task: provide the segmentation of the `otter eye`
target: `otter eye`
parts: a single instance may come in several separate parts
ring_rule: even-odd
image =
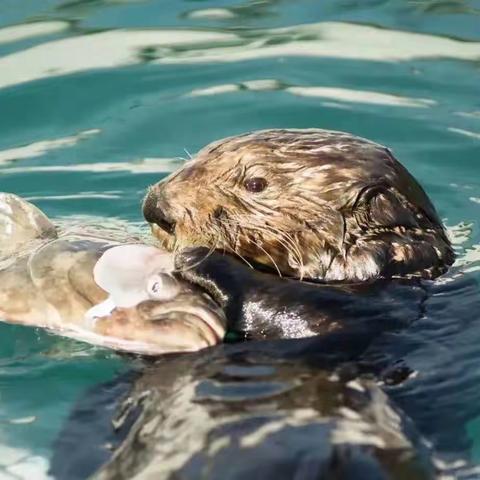
[[[255,177],[250,179],[245,180],[244,185],[244,186],[248,191],[257,193],[262,191],[266,188],[267,184],[267,180],[261,177]]]

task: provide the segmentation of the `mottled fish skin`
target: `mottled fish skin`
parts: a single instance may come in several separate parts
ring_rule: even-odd
[[[0,260],[19,252],[30,242],[41,239],[56,238],[57,234],[55,227],[45,214],[32,204],[13,194],[0,192]]]

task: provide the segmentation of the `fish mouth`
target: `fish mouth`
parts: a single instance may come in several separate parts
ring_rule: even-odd
[[[183,312],[175,312],[180,315],[182,319],[172,320],[172,314],[164,316],[166,318],[156,318],[153,322],[161,322],[158,328],[165,333],[166,330],[172,330],[169,340],[172,344],[173,351],[195,351],[216,345],[223,340],[223,335],[220,336],[218,330],[195,315]]]
[[[176,323],[181,324],[191,329],[196,332],[208,342],[209,346],[217,344],[223,340],[225,333],[226,320],[222,311],[203,305],[203,302],[190,302],[192,303],[173,301],[175,302],[164,302],[159,305],[156,305],[152,311],[153,315],[150,321],[155,323],[160,328],[166,323]]]
[[[149,300],[130,308],[115,308],[109,315],[96,319],[94,329],[95,333],[109,338],[109,347],[121,350],[132,351],[132,344],[135,343],[135,352],[145,355],[155,355],[180,352],[192,352],[216,345],[222,342],[225,332],[226,320],[221,310],[212,309],[196,301],[186,305],[181,302],[161,302]]]

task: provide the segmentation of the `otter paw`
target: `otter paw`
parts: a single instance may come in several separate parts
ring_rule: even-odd
[[[188,247],[183,249],[175,255],[175,269],[181,271],[194,268],[203,262],[211,253],[210,249],[205,247]]]

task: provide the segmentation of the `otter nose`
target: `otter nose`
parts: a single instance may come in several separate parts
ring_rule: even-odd
[[[143,214],[146,221],[157,225],[168,233],[173,235],[175,228],[175,222],[168,213],[168,208],[162,196],[152,190],[147,195],[144,201],[143,208]]]

